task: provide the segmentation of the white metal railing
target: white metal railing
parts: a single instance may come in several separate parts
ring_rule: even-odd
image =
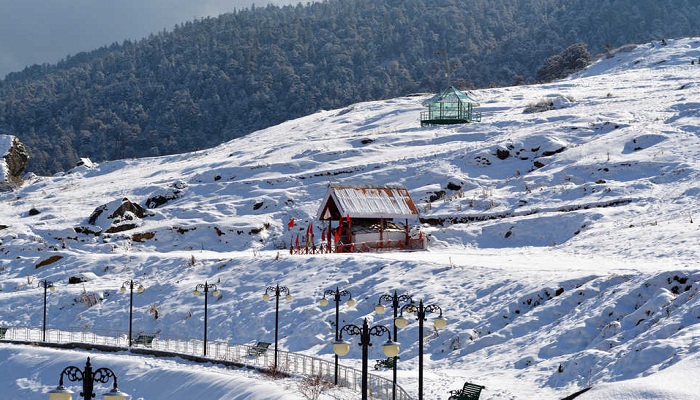
[[[124,348],[128,348],[128,336],[119,330],[70,329],[64,330],[46,329],[46,343],[60,344],[75,343],[89,344]],[[216,341],[207,341],[207,359],[233,362],[266,368],[274,365],[274,349],[270,349],[259,355],[250,355],[254,346]],[[311,376],[320,375],[330,378],[334,377],[334,362],[302,354],[278,350],[277,371]],[[157,336],[148,347],[131,343],[134,347],[143,348],[172,353],[202,357],[203,353],[203,340],[161,336]],[[392,399],[393,380],[368,373],[368,394],[370,398],[385,400]],[[42,342],[42,329],[27,327],[6,327],[5,335],[1,339],[25,342]],[[340,385],[357,391],[361,391],[362,371],[339,364],[338,381]],[[396,385],[396,400],[413,400],[402,387]]]

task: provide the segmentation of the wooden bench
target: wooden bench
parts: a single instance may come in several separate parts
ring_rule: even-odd
[[[6,334],[8,330],[8,328],[6,327],[0,327],[0,339],[4,339]]]
[[[248,350],[248,355],[257,357],[265,353],[271,344],[272,343],[264,342],[259,342],[254,346],[250,347]]]
[[[385,359],[381,359],[376,361],[376,363],[374,367],[375,370],[379,370],[380,368],[393,369],[395,363],[395,359],[399,359],[399,357],[388,357]]]
[[[486,387],[479,385],[473,384],[465,381],[463,388],[459,390],[451,390],[450,393],[451,394],[448,400],[478,400],[481,392]]]
[[[155,335],[151,335],[139,334],[136,339],[133,340],[133,344],[136,345],[143,345],[143,346],[151,348],[152,347],[152,343],[155,337]]]

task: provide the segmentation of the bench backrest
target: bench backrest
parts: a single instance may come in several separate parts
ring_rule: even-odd
[[[268,348],[271,344],[272,343],[264,342],[258,342],[255,347],[262,348]]]
[[[485,388],[484,386],[473,384],[466,382],[463,387],[462,392],[463,394],[478,395],[480,394],[481,390]]]

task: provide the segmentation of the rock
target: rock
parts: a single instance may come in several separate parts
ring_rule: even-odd
[[[102,233],[115,233],[133,229],[141,225],[141,219],[145,217],[154,215],[140,205],[132,202],[126,198],[108,203],[98,206],[89,217],[87,221],[87,226],[85,225],[74,228],[77,233],[81,233],[98,235]],[[108,215],[109,210],[114,210]]]
[[[0,162],[0,191],[8,191],[20,187],[23,181],[21,177],[29,161],[29,154],[26,148],[16,137],[9,135],[0,135],[0,154],[2,154],[2,159]]]
[[[116,219],[120,218],[123,219],[131,219],[127,216],[129,212],[139,218],[142,218],[147,215],[146,209],[141,206],[137,204],[132,202],[126,198],[123,198],[121,205],[108,217],[111,219]]]
[[[177,181],[166,188],[154,194],[146,200],[146,207],[151,208],[156,208],[167,203],[167,202],[181,198],[184,194],[184,190],[188,185],[183,181]]]

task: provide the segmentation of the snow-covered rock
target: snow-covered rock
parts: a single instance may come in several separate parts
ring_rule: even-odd
[[[29,154],[26,148],[15,136],[7,135],[0,135],[0,162],[0,191],[4,191],[11,190],[18,187],[22,184],[22,175],[29,160]]]

